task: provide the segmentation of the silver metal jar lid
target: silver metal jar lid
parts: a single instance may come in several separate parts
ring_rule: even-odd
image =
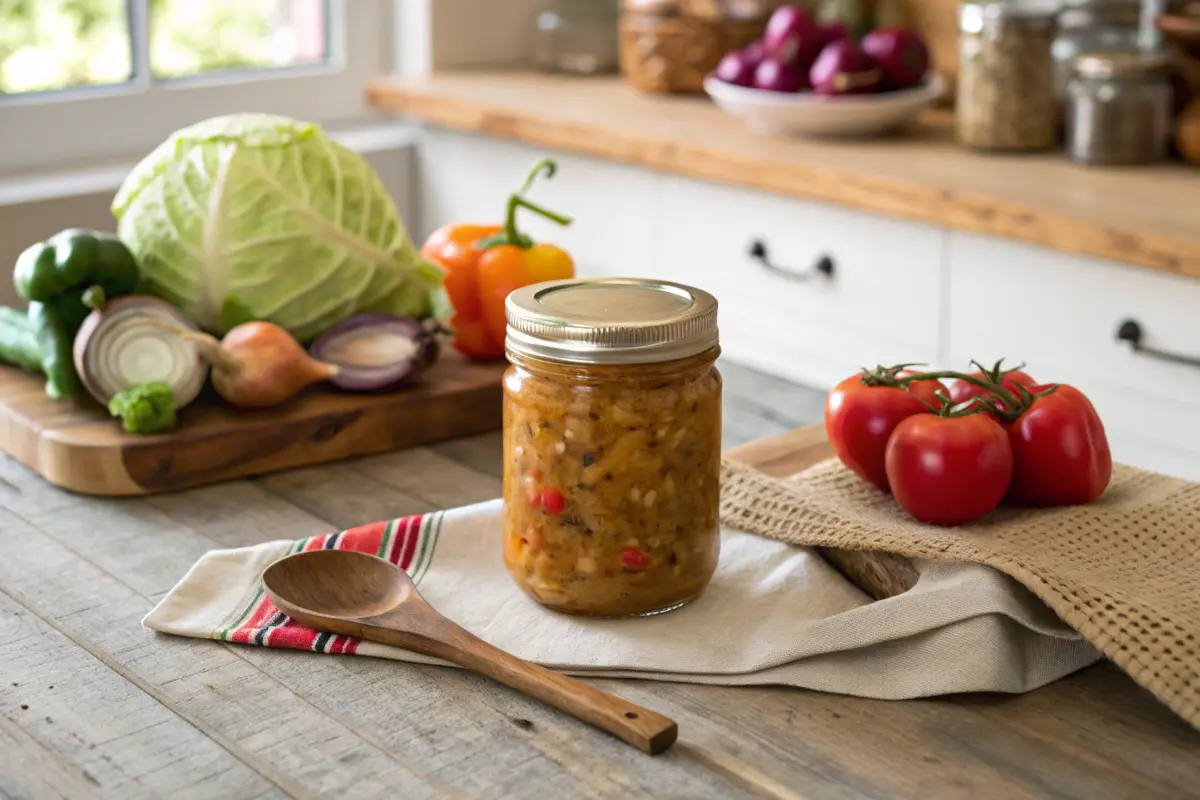
[[[975,0],[961,3],[959,7],[959,22],[961,31],[970,34],[977,34],[1003,26],[1009,26],[1034,33],[1052,33],[1058,28],[1058,17],[1063,5],[1057,0]]]
[[[1075,73],[1082,77],[1111,79],[1161,77],[1167,76],[1173,71],[1173,61],[1169,55],[1161,52],[1133,50],[1113,51],[1085,53],[1076,57],[1073,63]]]
[[[662,362],[695,356],[718,346],[717,301],[711,294],[686,285],[664,281],[638,279],[606,278],[598,279],[569,279],[539,283],[513,291],[506,300],[507,347],[510,352],[559,362],[589,364],[633,364]]]

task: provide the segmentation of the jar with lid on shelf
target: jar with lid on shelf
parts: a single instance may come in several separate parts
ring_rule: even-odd
[[[582,75],[608,74],[618,72],[618,34],[619,0],[550,0],[536,16],[534,43],[534,61],[541,68],[548,71]]]
[[[641,616],[675,609],[702,594],[718,563],[722,379],[714,363],[719,353],[716,299],[701,290],[669,282],[626,279],[568,279],[517,289],[507,300],[509,368],[504,377],[504,507],[503,558],[516,584],[538,603],[562,612],[603,617]]]
[[[1071,76],[1075,59],[1083,53],[1114,52],[1132,50],[1138,48],[1141,13],[1141,0],[1075,0],[1065,5],[1058,18],[1059,31],[1053,45],[1059,91],[1065,97],[1067,83]]]
[[[1052,49],[1057,30],[1058,3],[1047,0],[985,0],[981,2],[963,3],[960,7],[960,59],[956,97],[956,130],[958,141],[965,146],[987,151],[1039,151],[1057,145],[1062,110]]]
[[[1169,56],[1159,52],[1130,51],[1126,52],[1083,54],[1076,59],[1072,78],[1069,82],[1066,119],[1067,152],[1074,161],[1093,165],[1131,165],[1157,162],[1167,156],[1172,126],[1173,91],[1171,81],[1173,67]]]

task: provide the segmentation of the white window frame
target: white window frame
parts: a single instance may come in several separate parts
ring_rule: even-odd
[[[0,97],[0,176],[14,176],[112,161],[126,161],[143,156],[175,130],[215,115],[249,110],[282,115],[326,125],[354,124],[380,116],[365,101],[363,87],[368,80],[391,71],[396,62],[394,35],[398,31],[393,0],[330,0],[329,59],[320,65],[209,75],[170,81],[151,81],[149,74],[149,54],[146,45],[147,0],[131,0],[131,24],[135,38],[135,80],[119,85]]]

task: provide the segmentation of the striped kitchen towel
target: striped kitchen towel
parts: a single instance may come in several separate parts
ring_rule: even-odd
[[[628,620],[601,620],[562,615],[538,606],[516,587],[504,567],[500,544],[501,503],[493,502],[372,524],[297,541],[281,541],[206,553],[142,621],[157,632],[243,644],[439,664],[444,662],[404,650],[304,628],[279,612],[264,594],[260,575],[270,564],[289,553],[322,548],[375,553],[407,570],[430,605],[480,637],[518,656],[571,674],[735,685],[787,685],[868,697],[898,699],[972,691],[1024,692],[1053,681],[1098,660],[1098,653],[1017,582],[979,565],[920,563],[921,578],[912,591],[874,603],[813,551],[734,530],[723,530],[720,565],[708,590],[689,605],[664,615]]]

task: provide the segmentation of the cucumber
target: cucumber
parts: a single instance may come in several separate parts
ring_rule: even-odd
[[[0,362],[16,366],[28,371],[38,373],[42,372],[42,357],[33,323],[25,313],[13,308],[0,306]]]

